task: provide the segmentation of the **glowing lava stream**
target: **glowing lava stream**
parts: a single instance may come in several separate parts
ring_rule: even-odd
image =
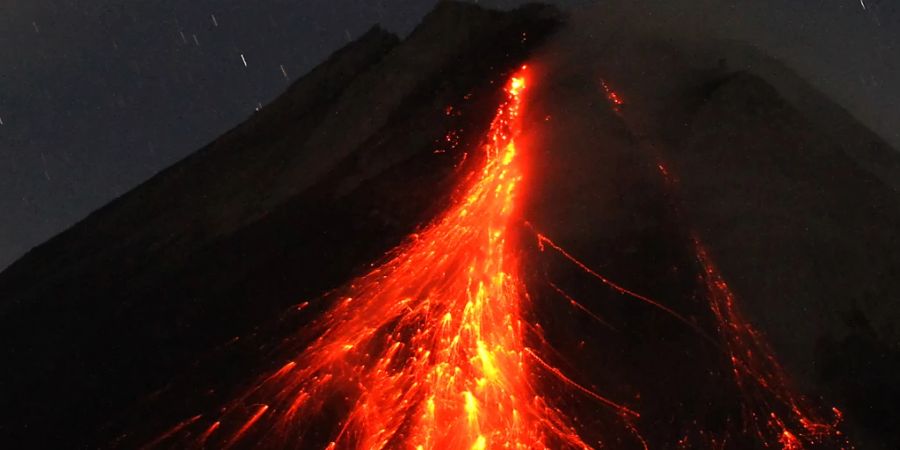
[[[453,206],[395,252],[390,260],[353,282],[323,318],[324,332],[298,358],[262,382],[257,389],[274,392],[264,403],[251,406],[229,432],[219,431],[220,421],[200,436],[204,443],[215,441],[229,446],[254,434],[261,442],[276,438],[296,444],[306,441],[302,427],[314,418],[336,413],[334,403],[339,403],[340,428],[331,438],[330,448],[379,449],[383,448],[448,449],[518,448],[588,448],[561,413],[545,403],[535,388],[531,373],[541,362],[525,344],[520,304],[525,298],[525,289],[510,232],[518,185],[522,178],[516,139],[520,132],[520,111],[526,79],[525,67],[506,84],[507,100],[499,107],[484,145],[485,163]]]
[[[639,414],[582,386],[527,347],[522,307],[527,296],[512,228],[522,170],[516,141],[521,132],[520,111],[527,79],[525,66],[506,85],[507,100],[499,107],[484,143],[484,166],[468,178],[452,206],[404,244],[391,252],[392,258],[346,286],[318,324],[321,334],[295,359],[260,381],[201,431],[190,430],[201,415],[183,421],[146,446],[153,447],[177,436],[187,438],[189,447],[228,448],[234,446],[306,448],[319,444],[327,448],[382,449],[590,448],[561,411],[547,404],[538,392],[533,374],[541,370],[622,415],[626,428],[645,449],[649,447],[629,420]],[[666,305],[628,289],[599,274],[526,223],[542,251],[546,245],[613,290],[668,313],[711,342],[721,342],[732,363],[735,381],[743,396],[744,429],[738,435],[769,447],[791,450],[831,444],[838,448],[852,448],[838,427],[842,414],[836,409],[833,423],[819,418],[789,387],[781,368],[761,336],[740,316],[732,293],[699,240],[693,239],[702,279],[718,329],[718,340]],[[551,282],[551,286],[573,306],[606,326],[610,326]],[[709,447],[724,447],[729,434],[709,436]],[[605,82],[603,86],[616,109],[624,104]],[[686,434],[678,448],[690,446]],[[664,165],[659,170],[671,182]]]

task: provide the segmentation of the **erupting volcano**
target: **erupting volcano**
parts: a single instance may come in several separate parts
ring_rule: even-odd
[[[489,11],[467,2],[445,1],[405,38],[376,27],[332,56],[232,131],[118,199],[0,273],[1,387],[0,448],[394,449],[427,450],[529,449],[828,450],[867,448],[893,435],[892,364],[883,326],[900,285],[890,280],[900,262],[889,250],[900,227],[894,194],[847,155],[866,135],[834,141],[827,132],[855,122],[839,115],[829,119],[794,106],[778,91],[786,85],[729,66],[716,47],[701,58],[687,42],[667,56],[669,41],[588,27],[549,6],[532,5],[509,11]]]

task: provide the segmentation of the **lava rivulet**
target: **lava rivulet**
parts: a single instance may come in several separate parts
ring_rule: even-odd
[[[774,447],[777,443],[784,450],[795,450],[821,445],[831,448],[849,449],[853,447],[839,427],[842,417],[841,411],[833,407],[834,420],[829,423],[806,404],[805,400],[790,388],[783,370],[765,340],[742,316],[737,307],[735,297],[699,239],[695,237],[694,244],[698,260],[702,268],[701,279],[706,288],[710,307],[718,325],[718,331],[731,361],[735,380],[743,396],[746,432],[758,438],[760,442],[769,444]]]
[[[536,360],[524,341],[526,326],[520,313],[525,290],[511,229],[522,174],[517,137],[520,133],[520,112],[526,81],[525,67],[506,84],[506,100],[498,109],[484,144],[485,162],[449,209],[392,254],[393,258],[351,283],[321,321],[325,330],[300,356],[260,383],[255,392],[247,395],[261,403],[243,406],[243,418],[226,431],[219,421],[200,436],[204,442],[220,442],[227,446],[255,436],[261,442],[275,439],[296,444],[309,443],[303,434],[315,432],[303,426],[318,415],[336,414],[339,426],[327,440],[329,448],[385,448],[448,449],[588,447],[558,410],[548,405],[537,392],[531,375]],[[260,393],[271,392],[267,400]]]

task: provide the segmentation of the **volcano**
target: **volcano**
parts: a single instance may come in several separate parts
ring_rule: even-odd
[[[609,37],[551,7],[536,4],[501,13],[465,3],[443,2],[404,40],[376,27],[338,52],[241,125],[35,249],[0,274],[0,332],[2,347],[0,444],[5,448],[691,448],[895,448],[900,442],[896,429],[900,359],[893,327],[900,318],[900,198],[900,155],[780,63],[740,44],[666,39],[648,29]]]

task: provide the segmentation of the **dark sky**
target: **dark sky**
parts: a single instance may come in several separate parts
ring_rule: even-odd
[[[376,23],[401,34],[408,33],[437,0],[4,0],[0,6],[0,225],[0,269],[30,249],[232,127],[334,51]],[[833,96],[896,146],[900,141],[900,109],[896,108],[900,92],[900,12],[892,0],[744,1],[689,0],[681,2],[652,0],[658,14],[693,13],[719,25],[721,34],[753,42],[780,57]],[[558,0],[565,6],[584,4],[587,0]],[[504,6],[522,2],[497,0],[489,4]]]

